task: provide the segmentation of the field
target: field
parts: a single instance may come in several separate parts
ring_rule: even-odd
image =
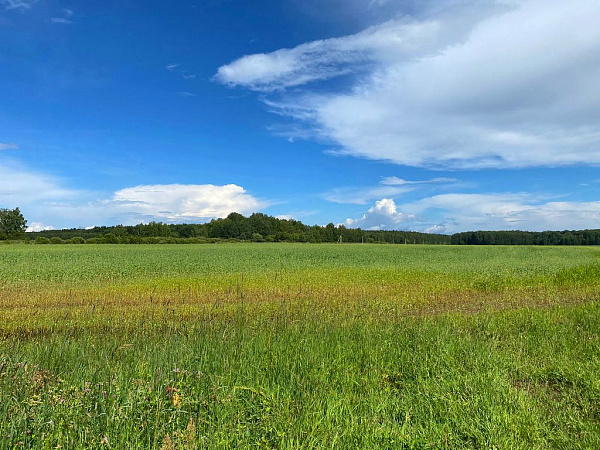
[[[398,245],[217,244],[213,245],[12,245],[0,246],[0,449],[41,448],[187,449],[192,448],[473,448],[600,448],[600,249],[587,247],[493,247]]]

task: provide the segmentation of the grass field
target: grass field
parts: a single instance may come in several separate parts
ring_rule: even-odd
[[[52,246],[20,245],[0,246],[0,449],[27,448],[452,448],[600,448],[600,251],[596,248],[550,247],[491,247],[394,245],[218,244],[214,245],[149,246],[88,245]]]

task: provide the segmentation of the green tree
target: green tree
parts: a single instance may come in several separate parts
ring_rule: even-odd
[[[5,209],[0,209],[0,239],[20,239],[24,237],[26,229],[27,222],[21,213],[18,207],[13,210]]]

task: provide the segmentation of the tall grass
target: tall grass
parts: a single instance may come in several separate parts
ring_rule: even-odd
[[[600,314],[597,252],[589,249],[393,246],[240,245],[184,248],[104,246],[79,248],[49,247],[5,247],[0,252],[0,329],[0,449],[27,448],[495,448],[600,448]]]

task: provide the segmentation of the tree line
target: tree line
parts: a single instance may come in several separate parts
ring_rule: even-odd
[[[485,231],[463,232],[449,235],[389,230],[363,230],[359,228],[349,228],[331,223],[325,226],[308,226],[297,220],[279,219],[259,212],[246,217],[238,213],[231,213],[226,218],[216,219],[204,224],[167,224],[160,222],[153,222],[131,226],[102,226],[89,229],[73,229],[53,230],[25,233],[27,222],[18,208],[12,209],[0,209],[0,240],[33,240],[38,243],[70,243],[74,244],[89,243],[206,243],[228,241],[275,242],[346,243],[436,244],[469,245],[600,245],[600,229],[533,232],[521,231]]]
[[[584,245],[600,245],[600,230],[596,229],[589,229],[577,231],[551,231],[537,232],[515,231],[487,231],[465,232],[457,233],[452,235],[450,241],[452,245]]]
[[[360,243],[431,244],[450,244],[450,236],[406,231],[379,231],[356,229],[330,223],[325,226],[308,226],[297,220],[280,219],[260,213],[256,213],[246,217],[238,213],[231,213],[226,218],[216,219],[204,224],[169,224],[154,222],[132,226],[105,226],[83,229],[50,230],[28,233],[30,237],[40,243],[60,242],[79,243],[83,240],[89,243],[154,243],[217,242],[227,240],[262,242]]]

